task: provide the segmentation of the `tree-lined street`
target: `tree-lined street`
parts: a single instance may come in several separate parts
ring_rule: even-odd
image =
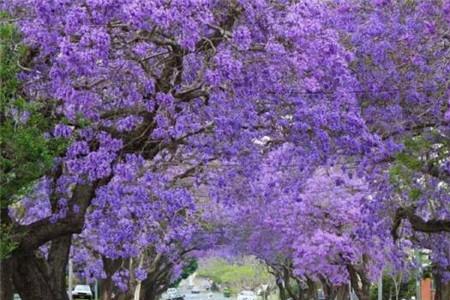
[[[11,300],[16,293],[24,300],[68,300],[75,285],[97,285],[100,300],[158,300],[180,287],[188,300],[210,296],[178,286],[195,272],[215,282],[220,293],[211,296],[218,300],[224,293],[239,300],[252,300],[263,285],[279,300],[375,300],[397,300],[414,297],[418,300],[450,300],[450,0],[7,0],[0,1],[0,221],[1,299]],[[211,259],[219,262],[208,268]]]

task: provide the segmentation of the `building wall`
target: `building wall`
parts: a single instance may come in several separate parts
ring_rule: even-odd
[[[421,300],[434,300],[434,293],[432,284],[432,280],[430,278],[426,278],[421,281]]]

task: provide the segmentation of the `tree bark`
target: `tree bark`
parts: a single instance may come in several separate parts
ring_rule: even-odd
[[[64,300],[68,300],[68,296],[66,286],[66,270],[71,243],[71,235],[67,235],[53,241],[50,247],[47,260],[31,252],[18,256],[13,259],[13,280],[17,291],[23,300],[45,299]]]
[[[320,278],[321,280],[322,286],[325,296],[325,300],[335,300],[335,299],[337,295],[337,288],[331,284],[331,282],[326,278],[322,277]]]
[[[347,268],[349,272],[350,276],[351,282],[352,287],[356,294],[359,300],[370,300],[370,282],[366,275],[364,268],[362,269],[358,269],[352,265],[348,265]]]
[[[100,293],[100,300],[110,300],[112,297],[113,287],[113,283],[111,278],[104,278],[106,279],[102,279],[99,281]]]
[[[54,292],[50,283],[51,280],[48,267],[43,258],[36,257],[33,253],[30,253],[14,259],[13,270],[13,277],[14,285],[23,300],[31,300],[52,299],[59,300],[58,294]]]
[[[306,281],[308,287],[307,290],[307,299],[316,300],[318,299],[317,288],[316,283],[312,280],[309,278],[307,278]]]
[[[146,279],[141,282],[140,300],[154,300],[158,299],[161,294],[169,287],[170,281],[171,268],[171,264],[166,262],[166,261],[162,255],[157,255],[152,263],[152,266],[149,271]]]
[[[11,300],[13,299],[14,289],[12,278],[12,262],[10,258],[9,258],[2,260],[0,263],[0,299],[5,300]]]
[[[75,188],[71,199],[69,202],[69,207],[76,204],[81,209],[76,213],[70,208],[66,217],[52,223],[51,218],[46,218],[27,225],[21,225],[15,224],[12,237],[13,241],[17,243],[17,246],[10,255],[14,264],[12,277],[16,289],[23,300],[36,300],[40,299],[67,300],[68,298],[65,281],[66,268],[68,260],[71,242],[71,235],[74,233],[80,233],[83,227],[86,210],[95,194],[95,188],[100,181],[96,183],[87,185],[79,185]],[[48,260],[35,254],[38,248],[47,242],[51,242],[51,244],[48,256]]]
[[[68,300],[66,281],[66,270],[68,262],[69,257],[72,238],[72,235],[67,235],[52,241],[52,242],[48,257],[48,263],[50,272],[50,276],[51,281],[49,283],[54,291],[57,295],[58,299],[64,300]]]
[[[415,231],[430,233],[450,232],[450,220],[446,219],[437,219],[425,220],[421,217],[415,214],[415,209],[414,205],[409,207],[402,207],[398,208],[394,217],[391,233],[395,241],[399,238],[398,231],[403,219],[407,219],[410,223],[412,227]]]
[[[102,279],[100,282],[101,288],[101,292],[100,299],[103,300],[111,300],[115,298],[115,296],[113,296],[114,290],[114,283],[112,279],[112,277],[117,270],[119,269],[122,264],[122,259],[115,259],[115,260],[107,258],[103,256],[102,255],[103,268],[105,272],[106,276],[106,278]]]
[[[81,233],[84,223],[84,219],[86,212],[91,200],[95,195],[96,184],[91,184],[87,185],[79,185],[75,187],[69,206],[77,204],[80,212],[76,213],[71,210],[70,209],[67,216],[55,222],[49,217],[43,219],[27,225],[17,225],[12,236],[13,241],[17,243],[17,248],[13,251],[12,255],[20,255],[20,253],[30,252],[35,250],[39,247],[47,242],[57,239],[61,237],[77,233]]]
[[[337,288],[337,292],[336,299],[339,300],[345,300],[349,299],[348,287],[346,285],[342,285],[338,287]]]

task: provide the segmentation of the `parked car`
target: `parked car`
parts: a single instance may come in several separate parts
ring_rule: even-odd
[[[237,300],[256,300],[257,298],[256,294],[252,291],[246,290],[242,291],[238,294]]]
[[[193,286],[191,290],[191,293],[196,294],[201,293],[200,287],[196,286]]]
[[[87,299],[92,300],[93,298],[93,294],[91,289],[89,285],[76,285],[72,292],[72,298],[75,299]]]
[[[13,296],[13,299],[16,300],[21,300],[21,298],[19,294],[15,293]]]
[[[169,300],[184,300],[184,295],[183,295],[175,288],[169,288],[166,293],[166,299]]]

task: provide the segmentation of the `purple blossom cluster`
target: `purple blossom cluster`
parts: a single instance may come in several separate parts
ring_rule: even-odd
[[[399,154],[407,148],[405,140],[437,132],[441,140],[428,139],[440,149],[449,145],[450,88],[449,45],[450,1],[391,1],[387,0],[365,1],[260,1],[162,0],[155,1],[93,0],[6,0],[2,7],[16,17],[26,45],[32,50],[29,59],[30,71],[20,74],[26,96],[65,119],[53,129],[53,137],[71,138],[66,154],[55,162],[55,173],[38,183],[35,190],[21,202],[21,206],[10,211],[23,225],[48,218],[56,227],[66,220],[82,220],[71,254],[82,278],[112,280],[124,294],[146,280],[155,264],[170,266],[169,281],[177,279],[186,260],[186,253],[203,245],[225,249],[229,253],[254,255],[275,269],[281,266],[298,278],[340,286],[358,274],[361,282],[375,281],[384,269],[407,270],[406,253],[414,246],[432,249],[431,259],[445,279],[449,279],[448,234],[417,234],[413,229],[403,225],[403,238],[396,242],[389,236],[395,210],[411,205],[409,193],[393,185],[387,172]],[[416,169],[410,187],[425,190],[414,202],[415,213],[424,220],[449,219],[448,158],[438,162],[437,180]],[[109,261],[122,262],[118,268],[108,268]]]

